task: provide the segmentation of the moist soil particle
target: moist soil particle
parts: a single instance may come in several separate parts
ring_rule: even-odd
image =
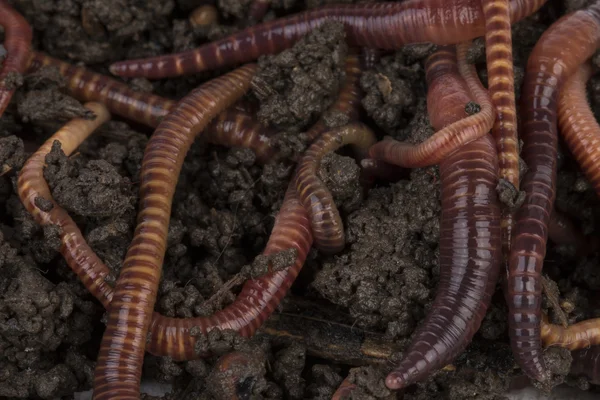
[[[146,354],[143,379],[171,383],[173,390],[166,398],[184,399],[329,399],[346,375],[357,387],[353,399],[396,399],[383,382],[390,363],[399,360],[417,326],[429,312],[439,278],[440,179],[437,167],[416,169],[399,181],[362,190],[358,163],[342,152],[324,157],[318,175],[332,192],[345,225],[347,245],[341,253],[328,257],[312,249],[296,284],[278,309],[287,318],[310,318],[324,328],[305,330],[300,339],[277,327],[246,340],[233,331],[191,332],[199,337],[196,351],[211,356],[182,363]],[[304,133],[322,115],[330,127],[347,122],[338,115],[326,113],[344,82],[344,59],[349,52],[342,25],[328,22],[279,55],[261,57],[251,93],[246,97],[258,110],[256,118],[278,131],[273,138],[280,158],[261,167],[250,150],[226,149],[197,140],[186,157],[175,193],[168,242],[156,310],[167,316],[184,318],[207,315],[233,302],[243,280],[285,267],[294,257],[293,250],[261,257],[296,162],[308,146]],[[103,308],[83,287],[60,256],[59,227],[40,227],[21,205],[16,192],[17,175],[27,157],[68,119],[92,115],[65,92],[65,82],[54,68],[44,68],[31,75],[13,79],[18,91],[0,123],[0,398],[66,399],[92,386],[94,363],[106,320]],[[34,48],[68,62],[85,64],[97,72],[107,73],[110,61],[182,51],[246,27],[250,0],[218,1],[219,21],[207,26],[192,26],[187,16],[203,1],[71,0],[14,0],[13,4],[34,27]],[[56,142],[46,160],[44,175],[58,204],[77,222],[90,246],[117,276],[133,233],[138,206],[139,172],[149,129],[117,119],[106,124],[68,158]],[[506,307],[500,283],[481,328],[470,345],[452,364],[405,390],[403,399],[500,399],[520,374],[511,355],[506,328]],[[433,134],[427,115],[423,62],[436,46],[414,45],[387,54],[360,79],[365,120],[381,138],[385,135],[417,144]],[[571,323],[599,315],[596,291],[600,290],[597,250],[584,254],[549,243],[544,272],[558,290],[556,301],[543,303],[553,321],[561,314]],[[599,199],[561,142],[556,207],[598,244]],[[544,29],[567,10],[577,9],[590,1],[549,2],[538,14],[513,27],[516,85],[518,95],[528,55]],[[392,354],[383,364],[342,363],[327,358],[327,343],[335,343],[337,354],[349,353],[330,324],[342,324],[386,341]],[[187,77],[154,81],[135,79],[130,82],[136,89],[179,98],[222,70]],[[568,351],[553,348],[545,354],[552,377],[550,386],[564,382],[572,359]],[[273,1],[265,19],[330,2]],[[481,39],[472,54],[484,83],[487,79],[484,45]],[[600,79],[594,78],[589,85],[593,110],[600,116]],[[249,362],[234,364],[227,372],[219,368],[231,354],[247,355]],[[567,378],[566,383],[587,390],[597,390],[582,379]],[[49,199],[38,198],[35,203],[44,211],[53,207]],[[516,201],[514,191],[505,190],[507,202]]]

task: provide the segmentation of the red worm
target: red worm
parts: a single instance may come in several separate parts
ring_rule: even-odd
[[[430,42],[441,45],[463,42],[485,34],[485,25],[480,0],[407,0],[399,3],[394,2],[330,5],[307,11],[288,17],[253,26],[223,39],[186,52],[143,59],[118,62],[109,67],[113,74],[125,77],[145,77],[153,79],[187,75],[252,61],[265,54],[274,54],[292,46],[299,38],[328,21],[336,21],[345,24],[348,43],[353,46],[383,49],[396,49],[409,43]],[[511,0],[511,21],[516,22],[531,14],[541,7],[546,0]]]
[[[193,327],[200,327],[204,333],[214,329],[235,329],[243,335],[251,336],[277,306],[297,276],[312,244],[312,239],[307,213],[297,199],[294,186],[290,185],[289,192],[275,221],[274,228],[264,253],[266,255],[289,249],[297,249],[296,261],[287,269],[268,274],[257,279],[247,281],[235,301],[224,309],[211,316],[185,319],[168,318],[154,312],[147,349],[151,354],[162,356],[168,356],[178,361],[198,358],[202,354],[197,354],[194,349],[197,338],[190,332]],[[26,162],[20,173],[18,183],[18,193],[25,207],[40,225],[55,225],[61,228],[61,252],[67,263],[93,295],[107,308],[113,296],[113,290],[106,278],[112,273],[89,246],[69,214],[55,202],[43,177],[44,160],[55,140],[60,141],[62,149],[68,156],[98,126],[109,117],[104,105],[91,103],[85,105],[97,114],[96,120],[72,120],[55,134]],[[39,197],[53,202],[53,207],[48,213],[38,208],[35,200]]]
[[[327,111],[330,112],[336,112],[346,115],[350,121],[358,120],[360,111],[362,94],[359,86],[359,82],[362,72],[361,61],[357,55],[351,54],[346,58],[345,65],[345,80],[337,98]],[[329,129],[321,117],[305,134],[309,142],[311,142]]]
[[[66,78],[68,92],[74,97],[81,101],[96,101],[104,103],[112,113],[155,128],[167,113],[174,108],[175,102],[152,94],[135,91],[125,84],[109,77],[91,71],[85,68],[72,65],[41,53],[32,52],[27,72],[31,73],[45,66],[52,66],[58,68],[60,74]]]
[[[586,83],[592,75],[591,65],[585,63],[578,70],[565,84],[559,95],[558,112],[558,122],[561,134],[585,175],[595,188],[598,195],[600,195],[600,170],[598,166],[600,162],[600,126],[596,120],[587,100]]]
[[[589,349],[574,351],[572,354],[573,360],[571,366],[570,374],[576,376],[585,376],[594,384],[600,384],[600,346],[594,346]]]
[[[595,318],[579,322],[575,324],[566,327],[549,323],[546,315],[542,315],[541,332],[541,337],[545,347],[557,346],[571,350],[585,349],[591,346],[595,346],[600,344],[600,318]]]
[[[23,74],[27,66],[32,38],[32,30],[28,23],[15,9],[10,6],[6,0],[0,0],[0,25],[3,26],[5,34],[4,44],[7,54],[4,60],[0,74],[0,116],[3,114],[11,99],[15,89],[11,84],[7,85],[6,79],[12,74]]]
[[[372,131],[364,125],[359,123],[354,123],[330,130],[322,135],[316,142],[312,144],[298,164],[297,172],[294,178],[299,198],[309,215],[311,222],[311,226],[316,248],[328,254],[333,254],[342,250],[345,245],[345,237],[343,223],[330,192],[321,180],[316,176],[322,159],[326,154],[349,144],[360,154],[366,154],[367,150],[376,140]]]
[[[557,145],[557,111],[558,93],[564,83],[584,61],[592,55],[600,42],[600,4],[596,2],[592,6],[563,17],[546,30],[534,48],[529,58],[521,100],[522,104],[522,137],[523,143],[522,156],[529,169],[523,178],[521,188],[526,194],[525,200],[517,213],[509,264],[506,295],[509,311],[509,331],[513,353],[518,364],[530,378],[543,381],[548,377],[542,354],[540,335],[541,311],[541,272],[546,251],[546,243],[548,235],[548,224],[555,197]]]
[[[222,113],[214,119],[206,129],[204,136],[208,142],[229,147],[240,147],[247,148],[253,151],[256,155],[258,162],[263,164],[275,159],[277,153],[269,136],[273,133],[272,129],[265,127],[248,114],[237,110],[229,109]]]
[[[471,94],[481,107],[481,111],[468,117],[465,112],[461,113],[465,118],[453,119],[454,122],[448,125],[441,125],[441,129],[425,141],[417,145],[401,142],[388,138],[374,145],[369,151],[369,157],[403,167],[410,168],[423,167],[438,164],[454,151],[462,146],[487,134],[493,125],[495,113],[488,93],[481,84],[474,66],[467,64],[466,57],[469,45],[461,44],[457,46],[458,62],[458,69],[465,80]]]
[[[431,310],[415,334],[400,364],[386,377],[386,387],[397,390],[424,379],[433,371],[449,363],[463,351],[479,328],[493,295],[501,263],[501,243],[500,210],[496,192],[498,166],[496,150],[490,134],[466,144],[445,158],[440,165],[442,212],[440,226],[440,279],[436,295]],[[467,87],[458,73],[455,56],[445,48],[428,59],[426,68],[430,94],[428,98],[428,110],[432,124],[436,129],[460,119],[469,100]]]
[[[250,64],[204,84],[182,99],[159,125],[147,144],[140,173],[140,210],[138,216],[138,224],[119,275],[112,300],[108,308],[108,320],[101,344],[94,376],[94,400],[105,399],[117,396],[121,398],[139,398],[142,366],[147,337],[157,293],[166,246],[172,199],[180,170],[187,152],[198,133],[202,131],[217,114],[237,101],[248,89],[257,66]]]

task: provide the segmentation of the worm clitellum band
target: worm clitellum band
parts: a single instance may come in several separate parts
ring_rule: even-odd
[[[480,0],[407,0],[398,2],[328,5],[285,18],[278,19],[251,27],[220,40],[186,52],[143,59],[118,62],[111,66],[111,73],[125,77],[144,77],[156,79],[192,74],[252,61],[265,54],[274,54],[292,46],[298,39],[327,21],[336,21],[345,24],[348,43],[353,46],[387,49],[397,49],[405,44],[431,42],[439,45],[459,43],[485,35],[485,23]],[[515,23],[538,10],[547,0],[511,0],[510,21]]]
[[[508,322],[512,348],[516,361],[530,378],[543,381],[548,378],[542,354],[540,335],[541,311],[541,272],[545,255],[549,219],[555,200],[557,145],[557,113],[558,93],[564,83],[594,52],[600,42],[600,1],[591,6],[563,17],[552,25],[541,37],[529,57],[521,100],[522,127],[521,136],[523,143],[522,156],[529,169],[522,179],[521,190],[525,191],[525,201],[516,214],[516,221],[510,255],[506,297],[509,309]]]
[[[431,310],[414,334],[410,345],[403,353],[403,358],[386,379],[386,386],[391,389],[400,389],[424,379],[432,372],[453,361],[455,357],[463,351],[479,328],[491,300],[497,281],[501,259],[500,209],[495,187],[498,181],[498,164],[496,151],[490,134],[486,135],[459,148],[444,159],[440,165],[442,212],[440,226],[440,280]],[[428,98],[428,112],[432,125],[438,129],[464,117],[465,107],[472,99],[466,82],[459,74],[454,53],[449,48],[442,48],[428,59],[426,64],[429,89]]]

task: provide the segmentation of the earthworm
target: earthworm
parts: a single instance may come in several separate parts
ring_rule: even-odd
[[[166,246],[172,199],[180,170],[186,154],[195,138],[217,114],[234,103],[246,93],[257,67],[255,64],[248,64],[225,75],[207,82],[182,99],[161,122],[146,147],[140,173],[140,207],[137,226],[118,278],[112,300],[108,308],[108,320],[99,351],[94,377],[94,400],[105,399],[116,396],[123,398],[139,398],[141,373],[147,334],[151,323],[151,316],[156,298]]]
[[[557,145],[557,111],[558,93],[566,79],[575,72],[578,67],[593,54],[600,42],[600,4],[596,2],[589,7],[564,16],[544,32],[529,57],[521,99],[522,121],[521,135],[523,142],[522,156],[529,169],[521,182],[521,190],[525,191],[525,201],[517,212],[509,261],[506,296],[508,305],[509,331],[513,353],[518,364],[530,378],[543,381],[548,378],[542,351],[540,334],[541,312],[541,272],[546,251],[546,243],[548,235],[548,222],[555,198]]]
[[[544,347],[549,347],[554,346],[566,348],[572,351],[574,350],[583,349],[600,344],[600,318],[593,318],[570,325],[566,328],[560,325],[551,324],[545,314],[542,314],[541,333],[541,337]]]
[[[343,223],[330,192],[322,181],[316,176],[322,159],[328,153],[334,151],[346,145],[350,144],[359,155],[366,154],[367,150],[376,140],[372,130],[360,123],[354,123],[333,129],[321,135],[308,149],[300,161],[294,178],[299,198],[309,215],[315,245],[318,249],[327,254],[333,254],[342,250],[345,245],[345,237]]]
[[[94,112],[96,116],[95,120],[73,119],[65,125],[39,148],[27,161],[21,169],[18,180],[18,194],[24,206],[40,225],[57,225],[60,229],[61,246],[60,251],[66,261],[86,287],[106,308],[109,304],[113,289],[105,279],[110,275],[110,270],[97,256],[85,241],[81,232],[65,210],[55,202],[43,175],[43,170],[46,155],[50,152],[54,142],[59,141],[64,152],[69,155],[96,129],[110,118],[110,114],[104,105],[97,103],[86,103],[85,107]],[[48,211],[42,211],[36,204],[36,198],[42,198],[52,203],[52,208]]]
[[[571,366],[570,374],[576,376],[585,376],[594,384],[600,384],[600,346],[594,346],[589,349],[574,351],[572,354],[573,360]]]
[[[342,384],[341,384],[333,395],[331,399],[332,400],[341,400],[350,399],[351,394],[357,389],[356,385],[350,382],[351,381],[347,378],[342,381]]]
[[[248,16],[251,21],[261,21],[269,9],[270,5],[270,0],[253,0],[250,5],[248,12]]]
[[[434,135],[417,145],[397,141],[389,138],[381,141],[370,148],[369,153],[370,158],[382,160],[392,164],[408,168],[418,168],[438,164],[451,153],[460,147],[487,134],[493,125],[495,113],[488,93],[481,84],[474,66],[467,64],[466,55],[470,44],[463,43],[457,46],[458,68],[468,86],[469,90],[481,108],[480,112],[465,118],[455,119],[452,124],[442,127]]]
[[[360,111],[362,94],[359,85],[359,81],[363,70],[359,56],[354,54],[351,54],[346,57],[345,64],[345,79],[336,99],[327,111],[328,113],[335,112],[346,115],[349,121],[358,120]],[[305,133],[307,139],[310,143],[322,134],[330,129],[326,124],[322,117]]]
[[[336,21],[345,24],[348,44],[352,46],[394,50],[409,43],[432,42],[439,45],[460,43],[486,34],[480,0],[407,0],[399,3],[394,2],[328,5],[276,20],[253,26],[220,40],[189,51],[143,59],[122,61],[112,64],[110,69],[113,74],[125,77],[144,77],[155,79],[187,75],[253,61],[261,55],[278,53],[292,46],[299,38],[328,21]],[[510,21],[516,22],[533,13],[543,5],[546,0],[511,0]]]
[[[3,62],[0,74],[0,116],[3,114],[11,99],[15,89],[12,84],[7,84],[7,80],[11,75],[18,74],[24,74],[28,61],[32,38],[32,30],[30,26],[23,16],[18,13],[14,8],[10,6],[6,0],[0,0],[0,24],[4,29],[4,44],[7,54]]]
[[[220,357],[217,361],[210,375],[208,386],[214,387],[219,392],[219,398],[233,400],[247,400],[253,398],[253,387],[261,376],[261,368],[266,360],[261,358],[259,350],[252,351],[238,351],[236,350]]]
[[[403,359],[386,378],[386,387],[397,390],[424,379],[433,371],[451,362],[468,345],[479,328],[491,300],[500,270],[501,244],[500,209],[496,191],[498,179],[498,168],[497,153],[491,136],[487,134],[461,147],[445,158],[440,164],[442,215],[440,225],[440,279],[436,295],[429,313],[414,335]],[[464,106],[469,99],[466,83],[459,75],[454,57],[446,48],[427,59],[427,79],[431,94],[428,98],[428,111],[432,125],[436,129],[460,119],[464,113]],[[454,110],[455,116],[451,116],[448,110]]]
[[[592,75],[592,68],[589,63],[585,63],[567,80],[559,95],[558,110],[558,123],[561,134],[585,175],[595,188],[596,192],[600,195],[600,171],[598,167],[600,160],[600,128],[587,100],[586,83]]]
[[[31,73],[45,66],[52,66],[57,68],[62,76],[66,78],[68,92],[74,97],[81,101],[96,101],[104,103],[112,113],[155,128],[167,113],[174,108],[176,102],[148,93],[135,91],[125,84],[109,77],[91,71],[83,67],[75,66],[51,57],[42,53],[32,52],[27,72]]]
[[[214,24],[218,21],[218,12],[215,6],[210,4],[206,4],[200,6],[196,8],[190,13],[189,18],[190,24],[195,27],[206,26]]]
[[[293,248],[298,251],[293,266],[246,282],[236,300],[224,309],[211,316],[183,319],[165,317],[155,312],[151,326],[147,351],[158,356],[168,356],[178,361],[194,359],[200,356],[194,349],[197,338],[190,333],[192,327],[200,327],[204,333],[214,329],[237,329],[242,335],[251,336],[277,306],[297,276],[312,245],[312,239],[307,213],[297,199],[295,188],[292,184],[276,221],[264,254],[266,255]],[[112,273],[88,245],[73,220],[54,200],[43,176],[44,159],[55,140],[60,141],[62,149],[68,156],[98,126],[108,118],[108,112],[102,104],[91,103],[85,105],[97,114],[95,121],[83,120],[71,121],[41,147],[26,163],[21,171],[18,182],[18,193],[24,205],[38,223],[42,225],[58,225],[61,229],[61,252],[70,268],[75,272],[89,291],[107,308],[113,296],[113,289],[105,278]],[[46,213],[37,207],[35,199],[39,197],[51,201],[54,207]]]
[[[272,130],[262,125],[247,113],[230,109],[223,112],[216,117],[205,130],[204,136],[208,142],[229,147],[241,147],[250,149],[256,154],[258,163],[265,163],[273,159],[276,155],[276,150],[268,135],[272,133]]]

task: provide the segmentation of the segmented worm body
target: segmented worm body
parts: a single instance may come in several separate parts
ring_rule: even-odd
[[[430,312],[416,332],[401,362],[386,378],[386,386],[394,391],[424,379],[433,371],[449,363],[468,345],[479,328],[491,300],[500,270],[501,244],[500,209],[496,191],[498,168],[497,154],[491,135],[486,135],[461,147],[443,160],[440,165],[442,212],[440,226],[440,278],[436,295]],[[442,49],[428,59],[426,68],[430,94],[428,98],[428,110],[433,127],[438,129],[461,118],[469,100],[468,89],[458,73],[455,56],[447,49]]]
[[[91,71],[83,67],[78,67],[51,57],[42,53],[32,52],[27,72],[31,73],[45,66],[52,66],[57,68],[62,76],[66,78],[68,93],[80,101],[96,101],[104,103],[113,114],[153,127],[157,126],[165,115],[174,108],[176,102],[152,94],[135,91],[125,84],[109,77]]]
[[[28,23],[15,9],[10,6],[6,0],[0,0],[0,24],[4,29],[4,47],[7,53],[2,65],[0,72],[0,116],[3,114],[11,99],[15,89],[11,84],[7,84],[7,79],[12,74],[24,74],[27,65],[32,38],[32,30]]]
[[[566,327],[549,323],[547,316],[543,315],[541,326],[541,338],[545,347],[557,346],[558,347],[566,348],[572,351],[574,350],[583,349],[600,344],[600,318],[596,318],[583,321],[577,323]]]
[[[589,349],[574,351],[572,354],[573,360],[571,366],[570,374],[576,376],[585,376],[594,384],[600,384],[600,346],[594,346]]]
[[[353,46],[383,49],[396,49],[409,43],[432,42],[439,45],[460,43],[485,34],[485,24],[480,0],[407,0],[402,2],[394,2],[328,5],[284,18],[253,26],[223,39],[186,52],[143,59],[118,62],[111,66],[111,73],[125,77],[140,76],[157,79],[192,74],[256,60],[260,55],[278,53],[292,46],[299,38],[328,21],[336,21],[345,24],[348,43]],[[511,0],[510,21],[516,22],[531,14],[541,7],[546,0]]]
[[[453,123],[443,127],[431,137],[417,145],[401,142],[389,138],[376,143],[369,151],[369,157],[407,168],[418,168],[438,164],[458,148],[487,134],[493,125],[495,113],[488,93],[481,84],[474,66],[467,64],[466,57],[469,45],[460,43],[457,47],[458,61],[458,67],[468,86],[470,92],[481,108],[480,112],[465,118],[455,119]]]
[[[249,114],[236,110],[229,109],[217,116],[206,129],[204,136],[208,142],[229,147],[241,147],[250,149],[256,154],[258,163],[265,163],[273,159],[276,155],[276,151],[269,136],[274,133],[272,129],[265,127]]]
[[[43,225],[57,225],[60,229],[61,246],[60,251],[66,261],[86,287],[106,308],[109,304],[112,294],[112,288],[106,279],[110,274],[110,270],[97,256],[85,241],[75,222],[69,217],[68,213],[55,202],[43,175],[43,169],[46,155],[51,151],[54,141],[60,141],[62,150],[69,155],[98,127],[108,120],[110,116],[106,107],[98,103],[88,103],[84,106],[94,112],[96,116],[95,120],[75,119],[69,122],[47,141],[30,157],[21,170],[18,180],[18,194],[24,206],[37,222]],[[52,209],[46,212],[37,207],[36,198],[42,198],[53,203]]]
[[[364,125],[359,123],[355,123],[333,129],[321,135],[317,141],[311,145],[299,163],[294,179],[300,200],[307,211],[311,221],[311,227],[316,248],[328,254],[332,254],[341,251],[345,245],[345,237],[343,223],[333,199],[332,195],[323,182],[316,176],[322,159],[326,154],[349,144],[359,153],[359,158],[365,155],[368,149],[376,140],[372,131]]]
[[[540,336],[541,310],[541,272],[546,251],[546,243],[548,235],[548,223],[555,197],[557,145],[557,110],[558,92],[565,81],[586,60],[592,55],[600,42],[600,4],[597,2],[591,6],[561,18],[544,33],[534,48],[528,61],[524,86],[521,98],[523,115],[521,132],[523,143],[522,156],[529,169],[522,180],[521,188],[526,194],[524,203],[517,212],[512,245],[510,254],[506,296],[509,309],[509,331],[513,353],[518,364],[530,378],[542,381],[548,378],[543,358]]]
[[[166,246],[172,199],[180,170],[187,152],[198,133],[202,131],[217,114],[237,101],[248,89],[257,65],[250,64],[208,82],[193,91],[179,102],[173,110],[162,121],[149,141],[145,151],[140,174],[140,207],[137,226],[117,281],[114,295],[108,310],[108,320],[101,344],[94,379],[94,399],[105,399],[117,396],[121,398],[139,398],[141,370],[148,331],[155,302]]]
[[[561,134],[585,175],[600,196],[600,171],[598,167],[600,160],[600,128],[587,100],[586,84],[592,74],[591,64],[585,63],[578,70],[565,84],[559,95],[558,110],[558,123]]]

